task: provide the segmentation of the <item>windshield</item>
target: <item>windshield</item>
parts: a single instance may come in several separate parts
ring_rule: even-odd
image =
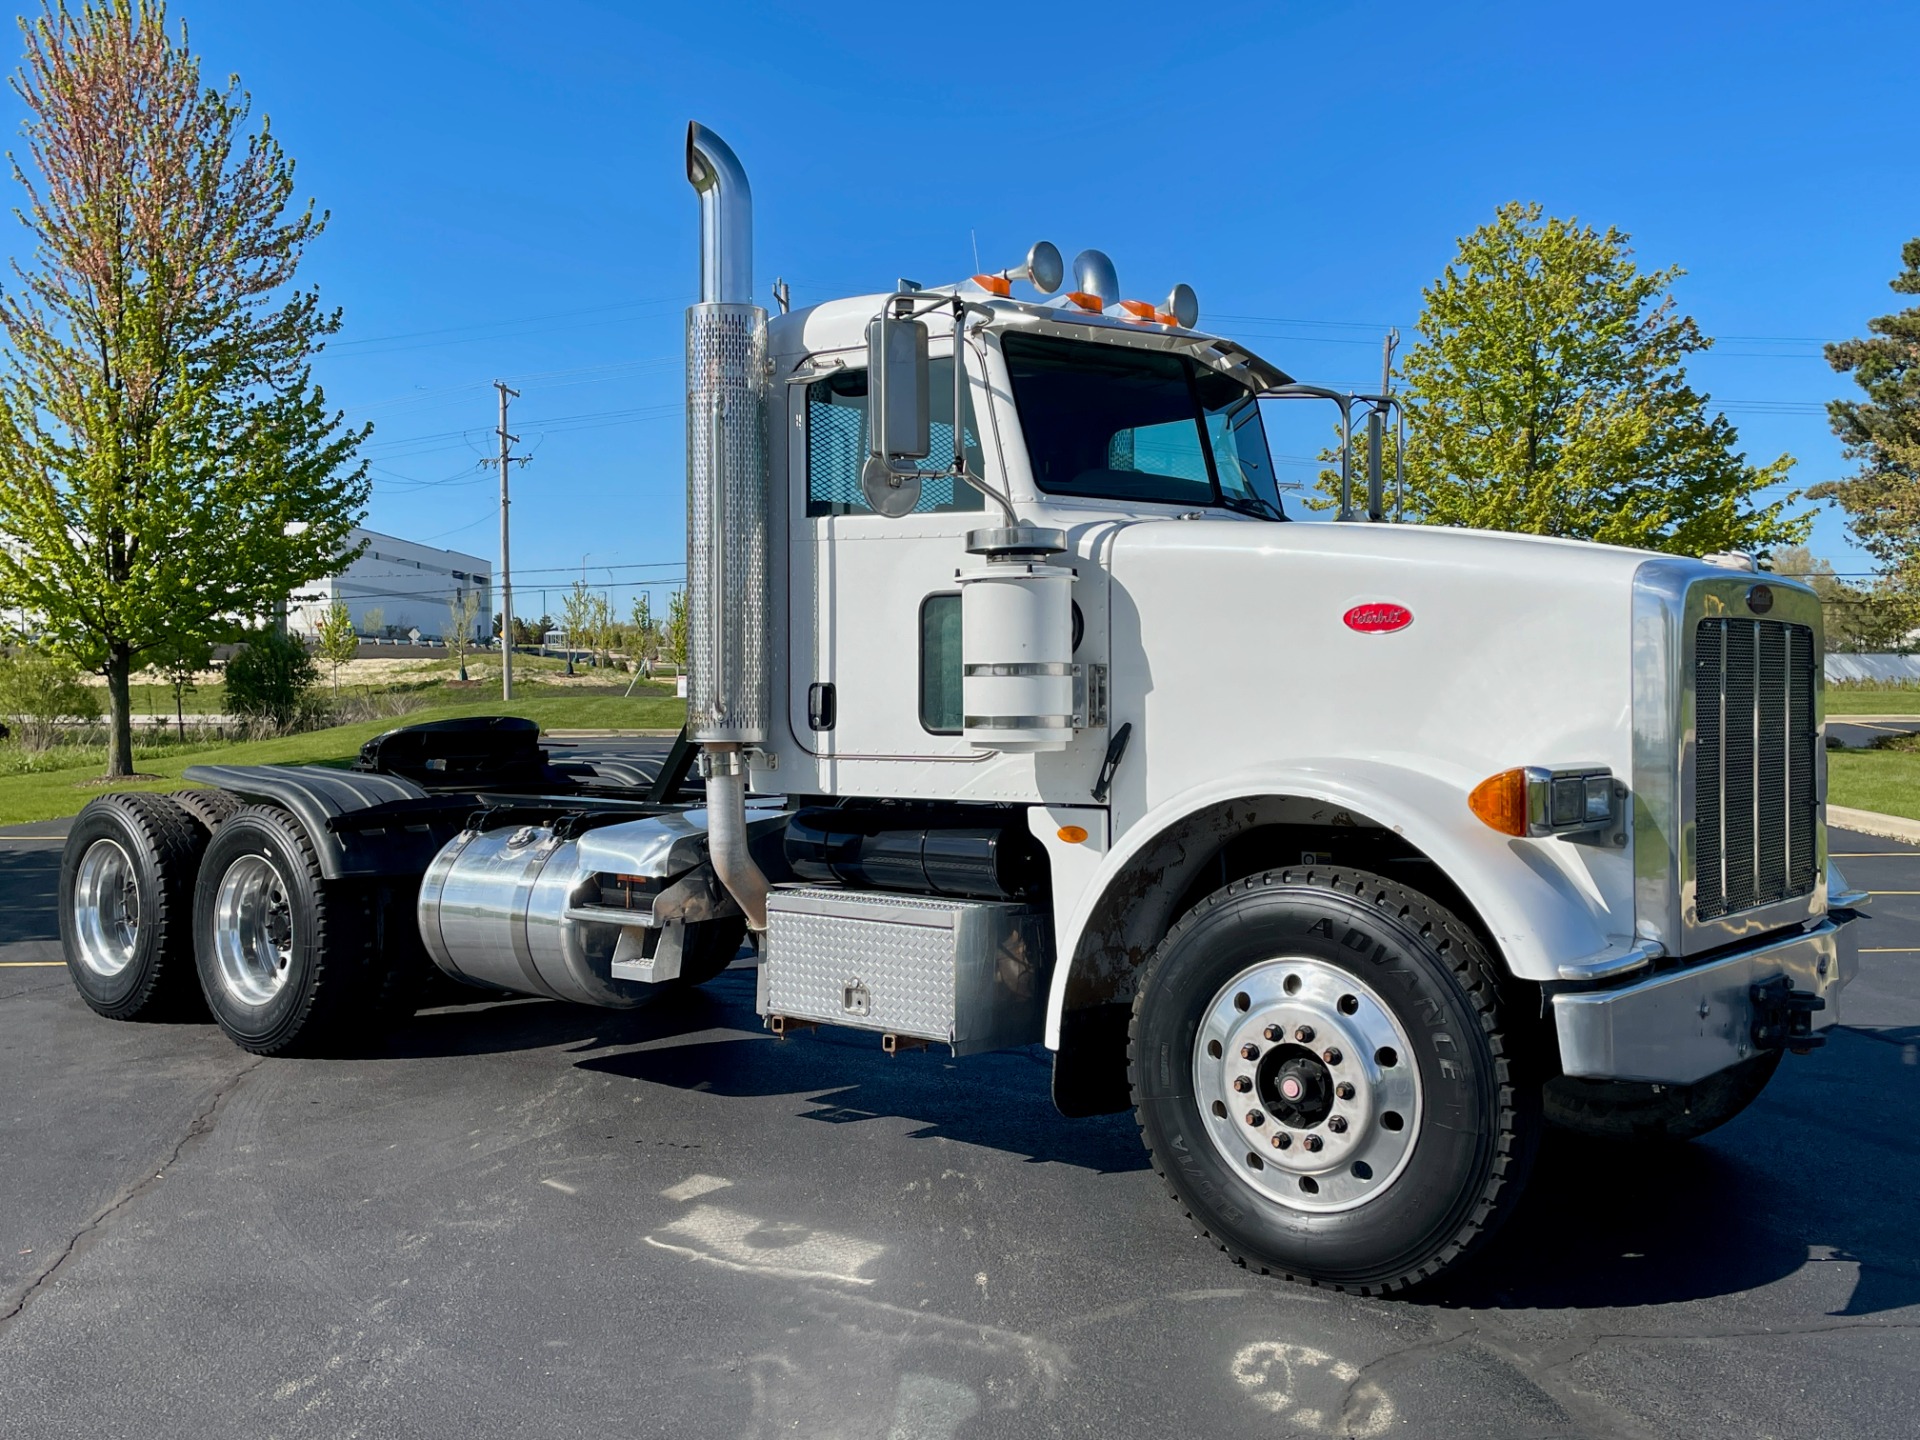
[[[1006,334],[1001,339],[1036,484],[1047,493],[1192,506],[1220,505],[1272,519],[1284,519],[1257,399],[1246,387],[1179,354],[1028,335]]]

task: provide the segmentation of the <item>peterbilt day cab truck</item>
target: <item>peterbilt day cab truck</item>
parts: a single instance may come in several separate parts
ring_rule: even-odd
[[[778,1035],[820,1024],[873,1032],[889,1050],[941,1043],[959,1055],[1040,1042],[1053,1052],[1053,1098],[1068,1117],[1134,1108],[1155,1164],[1196,1224],[1239,1261],[1288,1276],[1377,1294],[1433,1277],[1475,1249],[1515,1205],[1543,1124],[1640,1139],[1692,1137],[1739,1113],[1788,1052],[1818,1045],[1856,963],[1852,894],[1826,858],[1821,613],[1809,590],[1753,569],[1552,539],[1286,516],[1266,445],[1261,398],[1301,393],[1277,367],[1199,324],[1190,290],[1153,305],[1126,299],[1097,251],[1066,267],[1043,243],[1016,269],[770,314],[752,299],[749,183],[731,149],[695,124],[685,156],[701,212],[701,299],[687,315],[690,718],[657,775],[550,761],[529,721],[464,721],[400,729],[369,743],[353,768],[204,766],[187,773],[208,790],[96,799],[71,828],[59,892],[64,953],[82,996],[113,1018],[201,1000],[238,1044],[265,1055],[351,1047],[412,1005],[425,967],[491,989],[622,1008],[719,974],[751,939],[759,1012]]]

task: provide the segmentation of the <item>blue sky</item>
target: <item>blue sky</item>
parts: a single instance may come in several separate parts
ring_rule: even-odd
[[[1758,462],[1792,453],[1799,485],[1845,472],[1822,402],[1849,389],[1819,358],[1819,341],[1849,336],[1898,302],[1887,289],[1903,240],[1920,233],[1920,155],[1908,136],[1920,6],[1285,4],[1265,7],[771,6],[329,0],[325,6],[175,0],[211,73],[237,71],[300,165],[300,186],[334,214],[305,271],[347,323],[318,370],[332,400],[375,425],[373,527],[492,557],[498,533],[490,453],[496,376],[523,392],[512,421],[534,460],[513,477],[517,610],[535,610],[581,572],[625,604],[640,583],[671,584],[682,565],[681,314],[695,287],[695,207],[679,159],[685,122],[697,117],[728,139],[748,167],[756,199],[756,284],[786,276],[797,302],[966,274],[1015,262],[1034,238],[1109,251],[1127,292],[1158,298],[1177,280],[1199,291],[1204,325],[1237,335],[1305,380],[1370,386],[1386,325],[1413,330],[1420,294],[1465,234],[1510,198],[1630,232],[1642,263],[1686,267],[1677,298],[1720,343],[1691,367]],[[1821,518],[1814,548],[1860,570],[1836,517]]]

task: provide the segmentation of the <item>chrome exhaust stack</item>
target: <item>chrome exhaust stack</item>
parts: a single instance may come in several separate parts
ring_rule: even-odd
[[[767,423],[769,372],[767,311],[753,303],[751,253],[752,200],[744,169],[725,141],[695,122],[687,135],[687,175],[700,199],[700,299],[687,316],[688,718],[690,738],[702,746],[702,769],[708,780],[709,852],[716,874],[758,932],[765,929],[768,882],[748,853],[745,808],[747,748],[765,743],[769,710],[767,591],[770,509]]]

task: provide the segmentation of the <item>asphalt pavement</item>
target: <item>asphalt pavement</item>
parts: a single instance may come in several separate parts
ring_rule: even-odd
[[[1850,749],[1867,748],[1889,736],[1920,733],[1920,717],[1902,716],[1856,716],[1827,719],[1825,728],[1829,743]]]
[[[1130,1117],[1066,1122],[1051,1110],[1045,1052],[885,1057],[874,1037],[831,1031],[779,1041],[760,1028],[748,969],[640,1013],[613,1014],[524,999],[423,1012],[372,1059],[262,1062],[233,1048],[211,1024],[112,1024],[85,1010],[56,962],[57,825],[0,842],[0,1431],[34,1437],[647,1436],[700,1437],[1255,1436],[1912,1437],[1920,1418],[1920,847],[1834,832],[1838,864],[1877,894],[1863,970],[1824,1049],[1791,1059],[1753,1110],[1700,1143],[1629,1150],[1557,1136],[1547,1144],[1525,1208],[1484,1262],[1441,1289],[1398,1300],[1358,1299],[1247,1275],[1194,1235],[1147,1166]]]

